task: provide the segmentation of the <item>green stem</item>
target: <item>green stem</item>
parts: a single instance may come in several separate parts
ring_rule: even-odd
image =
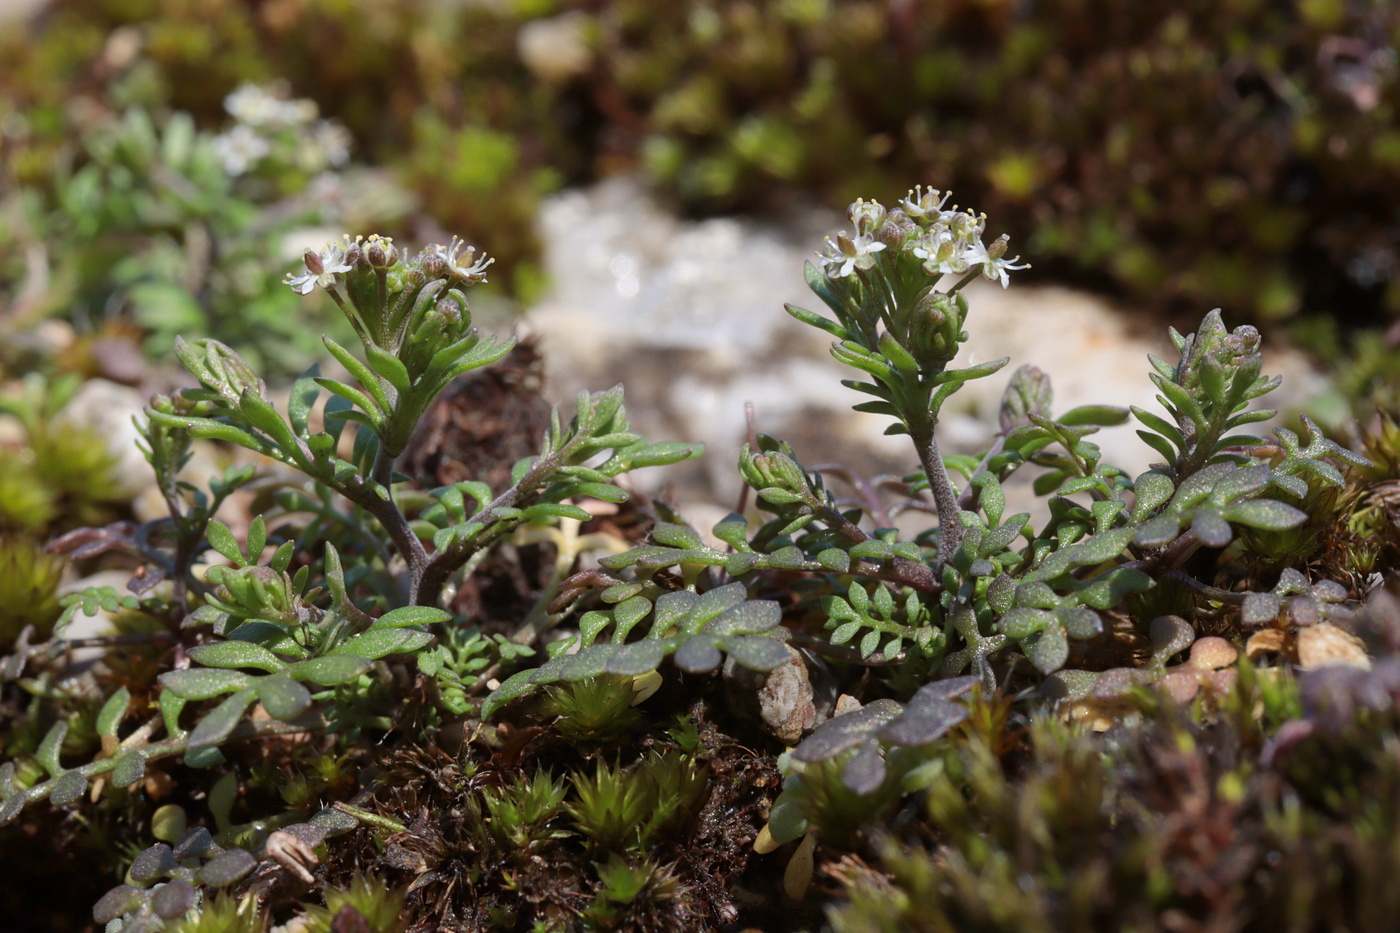
[[[421,575],[415,578],[411,599],[413,605],[437,605],[443,588],[454,573],[476,552],[488,546],[513,529],[514,521],[499,520],[487,527],[470,542],[456,543],[426,559]],[[523,507],[529,501],[552,473],[565,463],[574,446],[571,442],[555,453],[540,457],[519,481],[473,515],[468,522],[486,522],[497,509]]]
[[[909,424],[910,431],[918,452],[923,469],[929,480],[939,518],[940,540],[938,560],[940,566],[948,564],[963,538],[964,530],[958,519],[958,499],[942,459],[935,435],[935,422],[930,419],[923,424]]]

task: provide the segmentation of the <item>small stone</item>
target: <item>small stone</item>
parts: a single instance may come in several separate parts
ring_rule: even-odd
[[[1227,667],[1238,659],[1238,650],[1230,643],[1224,639],[1216,636],[1209,636],[1197,640],[1191,647],[1189,665],[1196,670],[1216,670]]]
[[[828,691],[820,691],[827,696],[820,700],[812,682],[807,663],[801,654],[790,646],[785,646],[789,656],[787,662],[769,673],[753,671],[734,662],[732,658],[726,659],[723,671],[726,697],[730,708],[736,715],[759,722],[765,730],[787,745],[795,745],[805,733],[826,717],[832,705]]]
[[[1193,670],[1183,670],[1179,669],[1163,676],[1157,681],[1157,686],[1175,702],[1183,705],[1189,703],[1199,692],[1201,684],[1197,672]]]
[[[834,709],[833,716],[840,716],[860,709],[862,705],[859,700],[852,696],[847,694],[843,694],[838,697]]]
[[[1308,670],[1330,665],[1344,665],[1365,669],[1371,668],[1371,662],[1360,639],[1330,623],[1323,622],[1298,631],[1298,662],[1301,668]]]
[[[111,479],[124,496],[132,499],[153,483],[151,468],[137,446],[140,436],[132,419],[145,420],[144,409],[147,398],[135,389],[104,379],[91,379],[83,384],[55,420],[93,431],[104,439],[117,464]]]
[[[1252,635],[1246,643],[1245,649],[1246,657],[1252,662],[1267,654],[1285,653],[1289,648],[1289,636],[1284,630],[1271,628],[1260,631]]]

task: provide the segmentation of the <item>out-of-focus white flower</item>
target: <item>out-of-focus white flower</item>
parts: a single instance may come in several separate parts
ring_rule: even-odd
[[[327,120],[317,120],[305,129],[300,138],[296,154],[297,166],[308,173],[319,172],[331,167],[340,167],[348,161],[351,138],[350,133],[340,124]]]
[[[309,125],[318,118],[319,110],[315,102],[308,99],[293,99],[291,100],[281,100],[275,114],[275,123],[281,126],[293,128]]]
[[[517,51],[521,59],[532,73],[546,82],[563,83],[588,71],[592,64],[593,54],[588,35],[589,17],[581,11],[571,11],[550,18],[533,20],[523,25],[517,36]]]
[[[228,174],[235,177],[245,174],[251,167],[270,153],[271,144],[251,126],[240,123],[228,131],[217,135],[212,142],[212,148],[217,159]]]
[[[319,111],[315,102],[308,99],[288,99],[288,89],[285,82],[277,82],[269,86],[262,86],[249,83],[242,84],[225,98],[224,105],[227,112],[240,123],[253,127],[280,128],[293,128],[307,125],[316,120]]]
[[[283,101],[267,88],[246,82],[225,97],[224,104],[225,110],[237,121],[250,127],[257,127],[271,124],[277,120]]]

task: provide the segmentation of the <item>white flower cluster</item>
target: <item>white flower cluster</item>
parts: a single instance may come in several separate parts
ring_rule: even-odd
[[[917,186],[898,206],[893,217],[879,202],[858,200],[850,206],[847,216],[856,229],[853,237],[841,231],[834,242],[828,237],[828,252],[819,259],[831,279],[840,278],[873,269],[879,260],[878,254],[892,244],[921,260],[924,272],[935,279],[947,274],[964,274],[979,265],[984,278],[1009,286],[1008,272],[1028,268],[1028,264],[1018,264],[1019,257],[1004,259],[1008,240],[1004,235],[988,246],[982,240],[987,216],[956,209],[944,210],[950,195]]]
[[[336,285],[336,276],[345,274],[365,262],[378,270],[399,264],[399,254],[391,238],[375,235],[369,237],[344,235],[341,242],[330,241],[321,250],[307,250],[303,256],[305,268],[299,273],[288,274],[283,282],[301,295],[309,294],[315,287],[330,288]],[[495,261],[455,236],[448,245],[434,244],[426,246],[409,265],[423,272],[429,280],[446,279],[451,287],[477,284],[485,281],[487,268]]]
[[[287,158],[303,171],[313,174],[344,165],[349,160],[350,133],[337,122],[318,118],[316,102],[306,99],[290,99],[284,82],[267,87],[244,83],[225,98],[225,109],[237,122],[231,129],[215,137],[213,144],[216,156],[228,174],[235,177],[246,174],[277,148],[287,151]]]
[[[314,101],[306,99],[289,99],[287,86],[283,81],[266,87],[248,83],[242,84],[225,98],[224,105],[226,110],[235,120],[250,127],[273,129],[306,126],[318,117],[318,108]]]

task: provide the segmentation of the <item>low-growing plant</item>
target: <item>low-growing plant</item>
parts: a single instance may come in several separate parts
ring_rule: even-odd
[[[714,545],[663,503],[646,540],[579,571],[586,497],[621,503],[620,475],[697,455],[691,444],[649,444],[628,428],[621,388],[579,396],[572,421],[555,412],[535,454],[516,463],[503,490],[472,480],[420,490],[398,467],[426,410],[454,379],[501,359],[513,344],[476,333],[466,297],[491,263],[457,240],[405,259],[385,237],[349,238],[305,253],[305,269],[286,282],[301,295],[324,289],[358,337],[360,353],[324,336],[324,348],[349,375],[305,371],[279,412],[254,368],[217,340],[177,341],[176,354],[201,385],[151,400],[144,446],[171,517],[72,532],[54,544],[78,558],[118,550],[139,559],[130,594],[95,589],[70,597],[53,640],[21,644],[2,669],[10,679],[61,669],[64,628],[78,611],[139,609],[163,624],[143,637],[168,667],[153,684],[117,684],[100,666],[90,679],[90,735],[99,751],[80,764],[64,741],[82,717],[33,712],[34,753],[0,766],[0,823],[44,799],[59,807],[124,795],[167,767],[217,768],[207,799],[217,830],[182,827],[142,854],[98,912],[124,930],[156,928],[257,869],[311,879],[331,836],[363,826],[392,869],[416,873],[406,901],[439,917],[469,915],[505,928],[573,916],[601,926],[697,909],[675,839],[709,833],[746,812],[710,732],[648,730],[634,705],[665,686],[672,700],[704,687],[726,662],[766,675],[822,655],[852,692],[785,757],[786,783],[756,844],[764,852],[802,837],[784,880],[790,895],[805,891],[817,843],[854,847],[911,792],[930,790],[939,775],[996,790],[994,766],[1011,727],[1006,687],[1103,711],[1151,680],[1227,710],[1231,686],[1254,675],[1230,668],[1238,649],[1199,634],[1264,629],[1283,639],[1347,622],[1348,586],[1308,573],[1327,537],[1309,522],[1364,458],[1328,439],[1308,419],[1265,440],[1240,430],[1274,415],[1249,406],[1279,383],[1262,374],[1258,332],[1209,314],[1193,334],[1172,333],[1177,360],[1149,359],[1164,414],[1104,405],[1054,413],[1049,378],[1028,366],[1015,371],[1001,402],[997,438],[986,451],[949,456],[940,449],[939,412],[966,382],[998,372],[1007,359],[955,368],[971,309],[964,288],[978,277],[1008,285],[1007,237],[984,242],[985,216],[947,208],[940,192],[918,188],[894,208],[857,200],[849,222],[806,276],[830,316],[788,305],[790,315],[835,337],[832,354],[860,375],[846,383],[867,397],[855,408],[892,418],[888,432],[910,437],[915,468],[889,499],[858,481],[859,501],[844,501],[782,441],[756,434],[740,453],[739,472],[763,517],[732,513],[713,527]],[[505,542],[552,545],[556,570],[513,632],[486,631],[442,609],[462,578]],[[225,441],[274,465],[258,483],[263,510],[240,539],[214,516],[258,471],[238,464],[201,491],[180,478],[197,438]],[[1090,434],[1135,417],[1160,462],[1134,478],[1104,461]],[[260,775],[291,775],[244,823],[228,755],[244,739],[259,739]],[[1006,486],[1025,467],[1044,513],[1006,515]],[[951,771],[948,734],[976,737],[990,751]],[[557,889],[532,900],[516,887],[548,866],[563,873]],[[556,780],[558,763],[525,752],[535,740],[583,761]],[[489,747],[489,758],[444,753],[450,720],[460,742]],[[424,904],[421,892],[461,886],[463,903]],[[608,754],[644,732],[651,754]],[[315,787],[341,789],[333,806],[312,810]],[[330,736],[318,757],[294,749],[316,732]],[[369,773],[352,799],[343,772],[358,764]],[[370,805],[381,790],[403,807],[391,816]],[[728,796],[728,817],[706,809],[720,786]],[[1064,773],[1093,773],[1094,761],[1074,756]],[[475,727],[520,701],[494,732]],[[914,527],[904,515],[933,514],[932,527]],[[399,736],[387,750],[362,736]],[[575,601],[586,611],[558,632]],[[549,658],[521,669],[542,643]],[[513,772],[535,761],[534,781]],[[367,924],[369,903],[349,906]]]
[[[1097,404],[1055,414],[1049,378],[1028,366],[1014,372],[1002,401],[994,445],[978,454],[944,457],[938,443],[939,410],[964,383],[1000,371],[1007,359],[954,368],[970,316],[964,287],[979,276],[1007,286],[1009,272],[1024,267],[1006,256],[1007,238],[984,243],[985,216],[946,208],[947,196],[917,188],[895,208],[858,200],[848,211],[853,230],[839,235],[807,277],[831,316],[788,305],[790,315],[837,338],[831,354],[861,375],[845,384],[869,397],[855,408],[893,418],[887,433],[908,435],[921,468],[908,477],[903,502],[844,505],[784,442],[762,436],[743,449],[738,470],[770,517],[756,526],[735,512],[711,529],[721,548],[681,522],[659,522],[648,540],[564,588],[571,597],[595,589],[600,605],[580,616],[578,636],[551,645],[552,660],[509,678],[485,705],[487,714],[542,685],[609,674],[635,676],[653,671],[669,657],[688,674],[715,670],[725,654],[755,670],[777,669],[788,657],[774,634],[786,618],[819,619],[826,636],[806,632],[802,644],[858,663],[893,667],[895,681],[922,687],[906,707],[890,697],[822,726],[793,752],[793,762],[811,764],[844,755],[843,781],[853,792],[872,793],[885,782],[888,750],[928,745],[962,716],[949,700],[975,680],[949,680],[970,671],[988,694],[1007,676],[1049,678],[1072,697],[1091,691],[1099,673],[1072,670],[1073,644],[1101,638],[1116,616],[1147,636],[1159,591],[1183,590],[1191,600],[1230,608],[1242,625],[1307,624],[1325,618],[1346,594],[1340,584],[1310,579],[1283,561],[1303,562],[1315,549],[1300,532],[1320,491],[1346,485],[1335,463],[1362,465],[1366,460],[1325,437],[1305,416],[1301,433],[1278,427],[1273,442],[1240,431],[1276,414],[1249,406],[1280,382],[1261,373],[1260,335],[1248,325],[1231,332],[1213,311],[1194,334],[1171,333],[1178,360],[1150,359],[1164,414]],[[1090,434],[1133,417],[1161,462],[1134,478],[1103,459]],[[1046,516],[1006,515],[1004,484],[1024,467],[1036,470],[1032,489],[1049,500]],[[821,586],[792,590],[797,606],[754,597],[777,572],[816,575]],[[938,522],[911,534],[895,526],[892,517],[913,507],[933,512]],[[1229,574],[1250,562],[1271,568],[1237,587]],[[1157,665],[1195,641],[1188,624]],[[806,827],[796,820],[778,834],[780,843]]]
[[[243,85],[226,97],[230,122],[224,132],[201,131],[187,112],[163,113],[132,105],[112,113],[81,134],[81,143],[54,176],[51,190],[31,189],[17,205],[16,248],[46,259],[42,288],[17,305],[5,333],[31,326],[41,317],[63,314],[80,336],[61,362],[80,371],[104,371],[100,337],[136,342],[149,357],[167,357],[180,333],[213,330],[280,383],[291,377],[319,354],[318,329],[349,336],[344,324],[316,311],[320,323],[308,329],[292,295],[280,284],[289,264],[282,239],[297,229],[345,220],[344,185],[366,183],[340,174],[348,167],[349,133],[338,123],[320,118],[314,101],[290,98],[285,88]],[[13,365],[9,348],[0,361]],[[374,204],[376,199],[364,195],[359,204]],[[127,364],[121,378],[135,378]]]
[[[464,293],[483,279],[491,261],[460,243],[430,247],[407,261],[387,239],[370,236],[306,252],[306,269],[287,283],[301,295],[322,287],[340,307],[361,344],[361,358],[327,336],[323,345],[349,373],[349,381],[321,376],[315,365],[293,386],[287,413],[276,411],[260,378],[236,352],[214,340],[178,341],[176,352],[201,386],[152,399],[144,428],[145,449],[171,517],[72,532],[54,545],[79,557],[124,550],[141,562],[128,595],[107,587],[69,597],[53,641],[23,642],[5,666],[8,680],[58,661],[64,629],[78,611],[141,609],[165,622],[150,638],[182,661],[160,676],[158,695],[137,704],[126,685],[102,697],[94,725],[102,750],[92,761],[71,766],[61,760],[70,722],[58,718],[35,749],[33,760],[0,765],[4,823],[43,798],[67,807],[86,794],[126,793],[164,759],[181,756],[186,767],[217,767],[230,741],[328,729],[350,743],[364,730],[390,730],[405,716],[400,689],[384,659],[406,657],[446,701],[440,714],[460,715],[501,663],[531,649],[515,640],[454,631],[437,647],[428,627],[453,620],[438,604],[461,571],[526,526],[590,518],[574,498],[626,499],[615,478],[632,469],[690,458],[698,449],[684,444],[649,444],[628,428],[620,388],[580,396],[571,422],[556,412],[536,455],[516,464],[506,490],[470,480],[412,495],[395,466],[428,406],[455,378],[504,357],[514,342],[478,335]],[[195,437],[225,441],[302,472],[302,483],[282,476],[275,508],[253,520],[242,543],[214,516],[229,496],[255,478],[253,465],[234,466],[203,492],[179,477]],[[194,883],[215,884],[207,869],[164,863],[156,852],[153,865],[102,904],[103,922],[125,916],[132,924],[174,919],[196,902]],[[355,819],[327,811],[318,816],[303,806],[222,829],[218,844],[266,849],[270,832],[295,828],[316,838]],[[239,878],[256,863],[244,848],[232,848]],[[324,389],[328,398],[313,427],[313,406]],[[220,854],[217,882],[233,881]],[[124,723],[133,713],[145,720],[133,730]],[[161,889],[140,886],[169,876]],[[197,568],[212,549],[214,565]]]

